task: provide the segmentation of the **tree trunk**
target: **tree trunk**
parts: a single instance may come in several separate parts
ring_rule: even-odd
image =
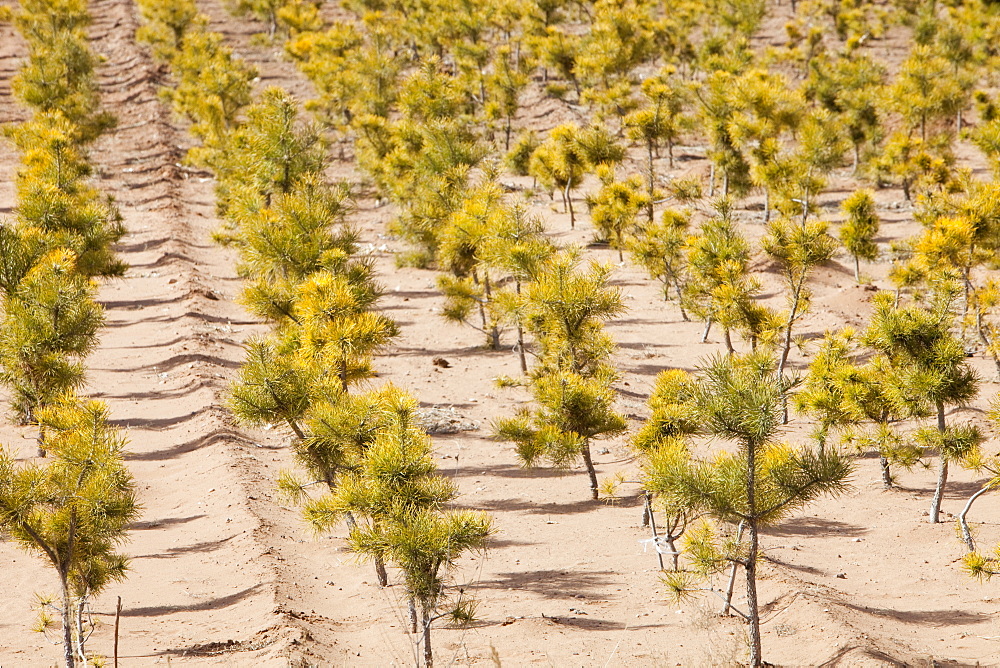
[[[942,498],[948,475],[948,462],[946,454],[942,448],[939,453],[939,468],[937,484],[932,500],[928,521],[931,523],[938,523]],[[943,403],[939,401],[937,404],[937,420],[939,432],[944,433],[946,427]]]
[[[715,165],[713,161],[710,166],[709,185],[709,190],[708,197],[710,198],[714,197],[715,187]]]
[[[888,459],[885,457],[880,455],[880,466],[884,489],[890,489],[893,487],[893,483],[890,471],[890,467]]]
[[[758,538],[755,494],[756,480],[756,445],[749,442],[746,446],[747,454],[747,473],[746,478],[747,512],[746,526],[749,538],[749,547],[745,562],[747,593],[747,612],[750,629],[750,667],[755,668],[762,665],[761,651],[760,623],[756,585],[756,566],[759,536]]]
[[[431,619],[430,612],[424,604],[423,607],[423,636],[424,654],[425,668],[433,668],[433,652],[431,644]]]
[[[858,143],[854,143],[853,150],[853,157],[852,174],[857,174],[859,166],[860,158],[860,147]]]
[[[379,584],[383,588],[388,586],[388,578],[384,558],[380,555],[376,555],[374,558],[374,564]]]
[[[756,586],[756,564],[758,548],[758,539],[756,521],[752,519],[747,523],[750,543],[750,547],[748,551],[746,564],[748,619],[750,630],[749,638],[750,652],[750,666],[756,668],[762,665],[761,652],[760,622]]]
[[[565,198],[567,203],[567,207],[570,215],[571,221],[571,229],[575,229],[575,214],[573,206],[569,183],[567,183],[565,190]]]
[[[500,350],[500,335],[498,327],[496,323],[493,323],[490,328],[489,332],[490,338],[491,350]],[[492,300],[492,295],[491,284],[487,273],[484,277],[483,282],[486,301],[489,304]]]
[[[113,668],[118,668],[119,629],[120,625],[120,619],[122,608],[121,596],[118,596],[116,610],[114,626],[113,662]]]
[[[687,322],[690,320],[684,308],[683,303],[683,293],[679,282],[675,276],[673,280],[673,284],[677,295],[679,309],[683,320]]]
[[[779,377],[783,376],[783,372],[789,355],[792,342],[792,328],[797,317],[801,292],[801,283],[793,288],[792,308],[785,326],[785,334],[782,351],[778,367],[778,373]]]
[[[524,346],[524,334],[522,325],[518,324],[517,328],[518,340],[518,348],[520,368],[522,373],[526,374],[527,372],[526,356]]]
[[[711,318],[706,320],[706,326],[703,332],[702,338],[701,339],[701,343],[706,343],[708,338],[709,333],[713,322]]]
[[[967,523],[967,515],[971,507],[975,500],[990,490],[991,486],[985,485],[982,488],[972,495],[959,515],[959,521],[962,537],[970,552],[975,551],[975,543],[969,527]]]
[[[671,533],[667,532],[665,536],[666,541],[672,553],[671,555],[672,561],[672,570],[676,573],[679,569],[679,554],[675,544],[675,538]]]
[[[735,350],[733,346],[731,338],[731,334],[729,328],[724,328],[724,342],[726,347],[727,353],[731,355],[734,354]]]
[[[764,202],[764,223],[767,224],[770,219],[770,191],[767,187],[764,190],[765,197]]]
[[[36,456],[42,458],[46,457],[47,453],[45,446],[46,437],[44,428],[40,423],[36,439],[37,449]]]
[[[377,554],[373,559],[375,569],[379,584],[382,588],[388,586],[388,579],[384,559]],[[352,513],[347,511],[345,514],[345,520],[348,525],[350,531],[357,529],[357,523]]]
[[[599,487],[595,469],[592,460],[589,441],[585,440],[582,449],[582,456],[585,463],[590,482],[590,487],[593,501],[599,499]]]
[[[661,553],[657,544],[658,533],[652,507],[652,494],[646,491],[645,498],[646,514],[649,520],[649,524],[652,532],[654,550],[656,551],[659,565],[661,571],[664,570],[663,558]],[[675,571],[677,570],[675,566]]]
[[[860,263],[858,255],[854,255],[854,263],[855,275],[856,283],[861,284],[860,277]]]
[[[71,597],[69,590],[69,585],[66,576],[62,576],[62,616],[64,657],[66,668],[75,668],[75,655],[73,643],[73,621]]]
[[[418,618],[415,600],[412,595],[408,595],[408,609],[410,625],[410,633],[417,633],[418,627]]]
[[[648,195],[647,212],[648,220],[651,225],[654,221],[654,208],[655,178],[654,166],[653,141],[647,141],[648,178]]]
[[[287,423],[295,435],[300,441],[306,439],[304,433],[298,425],[295,420],[291,419],[287,419]]]
[[[87,668],[88,664],[85,647],[86,641],[86,637],[84,633],[83,622],[83,618],[85,603],[85,599],[81,598],[77,603],[75,614],[75,624],[77,639],[76,638],[78,655],[82,667]]]
[[[724,606],[721,615],[729,615],[732,608],[732,598],[735,588],[736,576],[739,562],[734,561],[731,568],[729,579],[726,591]],[[737,528],[736,545],[740,545],[745,527],[745,523],[741,521]]]

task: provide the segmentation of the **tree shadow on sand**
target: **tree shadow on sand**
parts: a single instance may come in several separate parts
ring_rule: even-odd
[[[815,517],[801,517],[785,520],[779,525],[762,529],[762,535],[778,537],[790,537],[794,536],[813,537],[840,536],[849,537],[859,536],[868,533],[868,529],[860,526],[839,521]]]
[[[517,590],[537,594],[549,599],[570,599],[574,595],[603,590],[614,583],[610,576],[616,575],[611,571],[566,571],[545,569],[541,570],[499,573],[495,578],[481,581],[477,584],[477,588],[504,590]]]
[[[992,616],[988,614],[949,609],[917,611],[906,611],[887,608],[879,608],[841,602],[844,607],[855,611],[877,616],[890,618],[900,622],[938,628],[942,627],[984,623],[993,620]]]
[[[165,605],[122,609],[122,617],[153,617],[177,613],[216,610],[228,607],[249,598],[263,588],[264,584],[257,584],[229,595],[186,605]]]

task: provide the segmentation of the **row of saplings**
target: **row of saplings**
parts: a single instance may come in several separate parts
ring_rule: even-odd
[[[280,480],[281,489],[302,505],[305,518],[320,532],[348,522],[350,548],[372,560],[381,586],[388,585],[387,565],[398,567],[406,590],[413,634],[418,632],[425,665],[432,665],[431,626],[441,617],[468,621],[475,604],[446,588],[450,567],[465,553],[483,549],[493,529],[487,514],[446,509],[458,491],[449,479],[439,474],[412,395],[389,385],[363,394],[352,391],[358,382],[372,375],[372,356],[399,334],[395,322],[373,310],[381,294],[369,261],[358,256],[357,234],[344,222],[351,203],[346,189],[326,184],[322,173],[326,148],[316,129],[298,121],[296,102],[280,89],[268,89],[237,118],[251,91],[219,122],[217,97],[210,86],[196,98],[187,94],[201,85],[199,76],[208,64],[246,85],[251,71],[239,62],[184,1],[175,7],[143,2],[144,34],[169,67],[176,86],[165,93],[177,111],[192,119],[192,132],[203,142],[190,158],[216,172],[219,209],[225,224],[216,237],[239,250],[238,270],[244,281],[240,299],[250,312],[273,324],[272,332],[246,342],[246,356],[231,390],[230,405],[238,419],[247,425],[284,424],[294,435],[294,448],[305,479],[286,473]],[[193,14],[172,49],[162,47],[155,36],[168,34],[164,22],[188,7]]]
[[[85,147],[115,123],[111,116],[101,111],[94,69],[97,59],[88,48],[86,29],[91,19],[82,0],[27,0],[10,16],[29,48],[28,57],[11,84],[14,96],[33,113],[30,120],[3,128],[21,155],[14,220],[0,221],[0,380],[10,393],[12,413],[21,424],[37,426],[38,455],[47,461],[19,462],[13,452],[0,452],[0,529],[27,550],[44,558],[58,575],[61,590],[57,596],[39,595],[40,614],[37,629],[62,644],[66,667],[97,659],[88,654],[87,642],[95,628],[90,602],[109,585],[126,577],[128,559],[116,551],[126,537],[126,526],[139,515],[132,477],[123,464],[124,435],[109,423],[107,407],[75,395],[85,381],[85,358],[95,348],[104,310],[95,301],[96,279],[123,275],[125,267],[111,249],[125,232],[115,206],[87,183],[91,171]]]

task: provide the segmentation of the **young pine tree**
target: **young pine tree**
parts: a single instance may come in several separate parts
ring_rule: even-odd
[[[40,456],[44,456],[47,437],[44,423],[39,420],[39,411],[54,402],[60,396],[83,385],[85,374],[83,359],[95,348],[97,331],[103,323],[103,310],[94,300],[96,285],[74,271],[75,258],[68,252],[54,252],[29,271],[14,292],[7,294],[3,301],[3,318],[0,322],[0,378],[12,391],[12,406],[20,419],[26,423],[39,425],[38,444]]]
[[[614,347],[613,341],[603,330],[603,323],[625,311],[620,290],[609,286],[611,268],[593,263],[585,270],[580,270],[578,255],[570,251],[554,254],[539,270],[536,279],[527,286],[522,295],[525,326],[540,344],[538,375],[560,370],[590,376],[606,368],[608,359]]]
[[[87,666],[86,641],[88,636],[89,600],[113,582],[124,580],[128,567],[128,558],[115,549],[127,540],[127,525],[137,519],[141,509],[136,500],[134,482],[123,461],[124,436],[115,428],[108,425],[108,409],[100,402],[87,402],[66,394],[62,399],[39,412],[39,420],[46,425],[48,446],[54,456],[46,465],[20,464],[9,454],[0,452],[0,527],[26,550],[44,558],[56,572],[60,587],[61,634],[66,668],[72,668],[79,662]],[[46,628],[53,623],[43,612],[42,626]]]
[[[869,327],[864,335],[864,342],[885,357],[900,381],[901,392],[911,400],[926,402],[937,416],[936,436],[924,431],[924,443],[939,448],[938,479],[929,514],[930,523],[938,523],[943,492],[947,482],[949,462],[960,461],[973,452],[978,443],[963,426],[948,426],[945,414],[948,405],[963,406],[978,394],[979,380],[974,370],[968,365],[963,344],[952,332],[953,317],[950,311],[954,298],[954,291],[948,286],[943,286],[929,309],[918,306],[897,306],[891,293],[878,293],[873,300],[874,312]]]
[[[869,190],[859,190],[843,201],[842,208],[847,218],[841,227],[839,235],[841,242],[852,256],[854,261],[855,279],[860,285],[860,259],[872,261],[878,257],[878,247],[874,240],[879,230],[879,219],[875,209],[874,193]]]
[[[357,519],[350,531],[349,544],[359,554],[394,565],[402,574],[410,604],[419,605],[421,614],[421,633],[425,666],[432,666],[431,624],[442,615],[438,610],[445,597],[448,571],[465,553],[483,550],[493,530],[491,519],[482,512],[442,510],[442,506],[457,496],[457,490],[449,479],[438,474],[432,459],[430,438],[415,424],[416,401],[404,393],[392,392],[372,398],[379,403],[379,425],[365,441],[365,450],[356,467],[342,475],[338,484],[326,494],[308,501],[304,508],[305,517],[317,531],[328,531],[349,513]]]
[[[602,185],[596,194],[588,196],[586,200],[590,213],[592,223],[601,235],[610,242],[611,247],[617,250],[620,263],[624,261],[623,253],[626,246],[626,240],[634,231],[639,211],[646,207],[648,196],[644,191],[641,179],[636,175],[621,181],[615,180],[613,167],[602,166],[597,169]]]
[[[718,542],[710,531],[691,544],[702,543],[693,553],[703,573],[719,570],[728,563],[744,568],[746,580],[751,666],[763,665],[756,581],[760,528],[780,521],[786,514],[824,495],[835,495],[845,490],[852,471],[851,462],[834,449],[821,454],[808,450],[795,450],[774,440],[782,420],[782,404],[790,383],[776,371],[773,359],[760,355],[715,357],[702,369],[692,402],[701,431],[736,443],[737,453],[724,453],[705,461],[675,456],[662,459],[662,466],[651,466],[647,472],[652,484],[674,503],[719,521],[742,526],[735,541]],[[663,578],[679,596],[689,591],[689,575],[680,573]]]
[[[598,500],[599,486],[590,448],[592,439],[620,434],[626,427],[625,418],[613,410],[615,394],[610,385],[615,378],[611,370],[603,370],[588,378],[570,371],[557,371],[533,378],[532,393],[537,409],[525,410],[515,417],[498,420],[493,428],[497,439],[514,442],[518,458],[527,466],[531,467],[544,460],[557,467],[567,467],[582,459],[589,478],[592,499]]]
[[[507,209],[495,233],[486,239],[480,250],[482,262],[505,278],[506,289],[495,293],[491,299],[498,321],[516,326],[517,336],[517,349],[522,373],[528,372],[526,355],[524,302],[521,298],[523,288],[539,275],[540,270],[556,250],[550,240],[544,236],[544,229],[541,219],[529,215],[523,206],[516,204]]]
[[[651,277],[661,282],[665,301],[669,299],[673,289],[683,321],[689,320],[684,304],[684,290],[687,277],[687,242],[690,235],[690,212],[682,210],[666,209],[658,222],[649,223],[638,227],[627,243],[635,261],[643,267]]]
[[[797,223],[783,217],[769,225],[768,234],[762,242],[763,249],[777,262],[785,283],[788,313],[783,329],[783,337],[777,373],[783,374],[793,340],[793,326],[807,312],[811,295],[807,283],[813,271],[831,258],[836,248],[836,242],[827,232],[827,224],[823,222],[805,222]]]

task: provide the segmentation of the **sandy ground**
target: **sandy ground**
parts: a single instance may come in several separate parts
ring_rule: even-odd
[[[119,126],[92,149],[100,187],[117,199],[130,232],[119,250],[132,269],[100,291],[108,317],[100,348],[92,357],[88,394],[108,402],[116,422],[130,431],[130,462],[145,512],[130,535],[131,576],[95,602],[100,627],[89,646],[110,655],[112,612],[122,597],[121,665],[295,666],[300,665],[411,665],[415,639],[404,632],[400,587],[378,588],[370,565],[358,562],[344,547],[343,530],[317,539],[275,495],[275,476],[292,465],[285,433],[247,433],[236,428],[219,402],[249,334],[263,330],[234,301],[239,289],[233,254],[212,244],[209,235],[216,225],[211,176],[178,165],[190,139],[155,94],[163,75],[131,37],[138,22],[130,0],[98,0],[92,4],[94,48],[108,59],[99,71],[107,106],[118,114]],[[720,603],[709,595],[681,606],[668,602],[658,582],[656,556],[643,551],[637,486],[625,484],[619,503],[591,502],[583,471],[523,470],[508,445],[489,440],[490,421],[511,413],[528,399],[524,389],[496,389],[493,377],[518,374],[514,353],[486,351],[480,333],[442,321],[434,272],[395,268],[393,254],[403,247],[385,232],[394,211],[362,199],[352,219],[372,246],[386,294],[381,307],[401,325],[401,338],[376,363],[380,373],[373,386],[390,380],[412,391],[425,407],[445,408],[476,429],[434,438],[440,467],[459,484],[461,506],[489,510],[501,531],[485,558],[465,560],[456,576],[477,597],[479,622],[467,629],[435,629],[439,665],[666,666],[728,665],[744,656],[744,627],[716,614]],[[850,494],[815,504],[765,535],[761,581],[765,658],[780,665],[988,665],[1000,663],[997,585],[972,582],[958,568],[963,549],[950,521],[934,526],[926,523],[936,464],[899,475],[899,489],[882,491],[875,458],[860,458]],[[614,273],[630,311],[608,327],[618,343],[620,408],[638,426],[653,379],[664,368],[694,369],[699,359],[722,349],[717,337],[700,345],[701,324],[682,322],[675,306],[661,302],[658,286],[628,262]],[[59,662],[60,648],[32,630],[36,594],[56,590],[56,579],[40,560],[0,542],[0,666],[50,666]],[[864,326],[872,292],[855,286],[848,258],[840,257],[816,274],[814,309],[800,330],[812,336],[846,324]],[[252,46],[253,25],[227,17],[218,1],[201,5],[241,55],[261,68],[261,85],[281,85],[305,99],[311,88],[275,48]],[[9,95],[9,82],[25,50],[13,30],[0,25],[0,122],[24,118]],[[564,213],[544,197],[532,201],[558,243],[588,244],[594,235],[585,217],[574,233]],[[917,231],[899,191],[881,190],[884,244]],[[596,444],[598,475],[636,474],[625,438]],[[1000,540],[1000,496],[985,496],[973,512],[984,546]],[[17,158],[8,144],[0,144],[0,213],[10,214]],[[956,471],[945,498],[945,513],[956,513],[980,482],[972,472]],[[552,124],[573,114],[552,101],[528,100],[522,124]],[[985,400],[997,392],[992,364],[977,356],[972,360],[985,380],[980,403],[950,416],[980,419]],[[33,454],[32,433],[4,424],[0,438],[24,458]],[[708,172],[699,150],[681,149],[676,175]],[[837,202],[857,184],[837,174],[823,200],[835,219]],[[740,212],[749,236],[761,236],[760,211]],[[805,440],[811,425],[796,417],[787,431],[791,441]],[[770,304],[782,304],[773,275],[761,260]],[[887,286],[885,264],[864,267],[876,285]],[[615,263],[616,252],[589,246],[587,256]],[[333,164],[330,172],[351,177],[350,164]],[[797,369],[808,363],[808,350],[792,354]],[[431,364],[437,356],[449,360],[449,369]]]

